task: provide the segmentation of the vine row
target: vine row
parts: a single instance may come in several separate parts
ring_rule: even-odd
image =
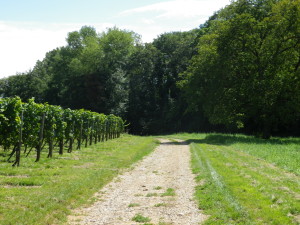
[[[28,156],[34,149],[36,153],[36,163],[40,160],[42,150],[46,148],[48,152],[47,157],[51,158],[54,150],[54,146],[58,146],[60,155],[62,155],[65,148],[70,154],[74,148],[80,149],[82,145],[87,146],[98,142],[119,137],[124,130],[124,122],[121,118],[111,114],[107,115],[97,113],[82,109],[78,110],[64,109],[60,106],[50,105],[46,103],[43,104],[37,103],[32,99],[25,103],[18,97],[12,97],[10,98],[0,98],[0,146],[6,151],[11,150],[8,160],[14,166],[20,166],[21,152],[24,149],[24,155]],[[14,157],[13,161],[10,160]]]

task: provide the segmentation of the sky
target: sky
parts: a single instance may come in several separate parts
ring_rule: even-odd
[[[26,72],[33,68],[37,60],[42,60],[46,53],[58,47],[66,45],[66,39],[68,32],[79,30],[84,25],[95,27],[98,33],[100,33],[111,27],[115,26],[119,28],[133,31],[141,35],[143,42],[150,42],[162,33],[174,31],[187,31],[198,27],[202,24],[215,12],[229,4],[231,0],[128,0],[124,1],[120,0],[0,0],[0,78],[6,77],[20,73]]]

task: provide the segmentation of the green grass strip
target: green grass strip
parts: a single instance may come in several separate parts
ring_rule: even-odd
[[[207,220],[205,224],[230,224],[233,222],[236,224],[246,224],[248,216],[247,214],[232,194],[229,188],[227,187],[222,178],[213,167],[210,160],[206,155],[204,151],[199,148],[196,144],[191,144],[192,157],[192,161],[193,171],[198,174],[197,179],[201,184],[197,187],[196,192],[196,197],[199,202],[199,208],[205,210],[206,214],[210,215],[209,219]]]
[[[195,167],[195,161],[199,168],[203,168],[199,172],[205,181],[204,185],[198,187],[201,191],[197,191],[196,195],[200,202],[200,206],[207,210],[211,217],[205,224],[296,224],[293,215],[296,216],[299,210],[299,204],[292,195],[298,192],[291,192],[295,187],[292,182],[283,184],[272,179],[269,167],[263,162],[258,163],[256,158],[251,156],[242,155],[235,150],[228,147],[214,145],[200,144],[192,144],[191,147],[193,154],[193,164]],[[207,202],[203,201],[204,194],[214,196],[205,200],[211,203],[210,207],[205,207]],[[274,167],[273,169],[281,176],[279,172],[285,172]],[[286,193],[284,190],[290,190]],[[260,171],[264,172],[261,175]]]
[[[296,174],[300,176],[300,137],[296,138],[292,137],[286,138],[273,137],[268,140],[257,138],[253,136],[249,136],[240,134],[232,134],[210,133],[207,134],[203,133],[181,133],[174,135],[169,136],[173,138],[178,138],[189,142],[193,142],[211,145],[223,146],[227,146],[235,149],[249,154],[265,160],[271,163],[288,171]]]
[[[110,181],[124,169],[130,167],[132,164],[151,152],[158,143],[151,137],[142,137],[125,135],[120,138],[101,143],[85,148],[80,151],[75,151],[70,154],[67,153],[62,156],[55,155],[53,159],[47,159],[45,152],[42,156],[42,160],[38,163],[34,163],[34,154],[27,158],[23,157],[21,167],[12,169],[11,165],[5,162],[6,157],[0,158],[0,224],[60,224],[66,221],[66,216],[75,208],[87,204],[91,204],[95,199],[91,198],[93,194]]]

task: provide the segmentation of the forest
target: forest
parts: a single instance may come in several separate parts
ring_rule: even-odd
[[[203,24],[193,30],[165,33],[160,35],[150,43],[143,43],[140,35],[133,31],[123,30],[116,27],[109,28],[104,32],[98,33],[94,27],[84,26],[78,31],[68,33],[66,39],[67,44],[48,52],[43,60],[37,62],[32,70],[18,74],[0,80],[0,97],[19,96],[24,102],[34,97],[36,103],[47,103],[73,109],[85,109],[100,113],[117,115],[126,120],[128,133],[144,135],[183,132],[209,132],[216,131],[252,134],[266,139],[273,135],[300,136],[300,0],[237,0],[216,12]]]

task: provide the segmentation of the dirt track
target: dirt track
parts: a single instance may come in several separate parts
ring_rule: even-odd
[[[168,140],[160,140],[161,144],[154,152],[135,165],[134,169],[120,175],[112,182],[104,187],[96,196],[102,199],[89,208],[80,209],[75,213],[79,216],[71,216],[69,219],[69,224],[105,224],[107,225],[144,224],[135,222],[131,219],[138,214],[151,219],[150,224],[178,224],[182,225],[199,224],[207,218],[197,208],[196,204],[193,200],[193,196],[195,185],[194,176],[191,171],[190,166],[190,155],[189,146],[184,142],[175,143]]]

